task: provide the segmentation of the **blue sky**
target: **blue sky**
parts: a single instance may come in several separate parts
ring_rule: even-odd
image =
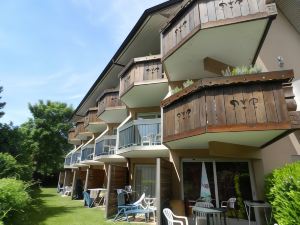
[[[7,102],[4,110],[6,114],[1,118],[0,122],[7,122],[12,121],[15,125],[19,125],[27,120],[30,116],[27,103],[36,103],[39,99],[65,102],[76,107],[106,65],[145,9],[165,1],[161,0],[50,0],[35,0],[16,0],[10,1],[0,0],[0,85],[5,89],[1,94],[3,101]]]

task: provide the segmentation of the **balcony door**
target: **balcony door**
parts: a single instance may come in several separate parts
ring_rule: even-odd
[[[136,196],[138,197],[142,195],[144,192],[146,195],[146,197],[155,197],[155,187],[156,173],[156,169],[155,165],[136,165],[135,168],[135,188]]]
[[[213,161],[215,160],[205,161],[200,160],[183,160],[182,164],[183,184],[183,196],[185,200],[191,202],[201,198],[201,186],[205,185],[205,181],[203,185],[203,164],[205,165],[207,179],[206,185],[210,190],[212,202],[215,207],[220,207],[222,201],[226,201],[233,196],[237,199],[236,205],[237,213],[239,218],[246,218],[243,202],[245,200],[253,200],[252,195],[250,173],[248,162],[238,161]]]

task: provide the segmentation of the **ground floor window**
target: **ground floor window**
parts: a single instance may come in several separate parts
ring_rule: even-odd
[[[232,216],[242,218],[246,218],[243,202],[245,200],[252,200],[252,194],[250,176],[249,167],[248,162],[230,162],[208,161],[191,161],[183,161],[182,167],[183,175],[183,196],[185,200],[190,202],[201,199],[206,196],[210,196],[211,200],[215,207],[220,207],[222,201],[226,201],[232,197],[236,198],[236,210]]]
[[[146,197],[155,197],[155,187],[156,173],[156,169],[155,165],[136,165],[135,168],[135,191],[137,196],[141,196],[144,192],[146,195]]]

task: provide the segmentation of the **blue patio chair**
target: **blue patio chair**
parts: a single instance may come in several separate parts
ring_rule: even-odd
[[[92,208],[93,204],[93,199],[91,198],[90,197],[89,193],[85,191],[83,192],[84,198],[84,205],[90,207],[88,208]]]
[[[125,196],[127,193],[123,191],[119,193],[118,194],[117,198],[118,208],[118,212],[114,219],[115,222],[120,216],[126,216],[127,221],[128,219],[128,217],[126,211],[131,211],[138,209],[140,206],[145,197],[145,193],[143,194],[142,195],[139,200],[131,204],[126,204],[125,201]]]

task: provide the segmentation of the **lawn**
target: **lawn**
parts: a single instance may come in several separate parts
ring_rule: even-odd
[[[19,220],[13,222],[12,224],[17,225],[98,225],[127,225],[130,223],[124,222],[113,222],[110,220],[107,221],[104,217],[104,209],[100,208],[87,208],[83,206],[83,202],[79,200],[71,200],[70,197],[62,197],[56,193],[56,188],[42,188],[40,192],[37,194],[35,202],[33,207],[26,212],[26,217],[23,221]],[[136,222],[134,225],[138,225]]]

